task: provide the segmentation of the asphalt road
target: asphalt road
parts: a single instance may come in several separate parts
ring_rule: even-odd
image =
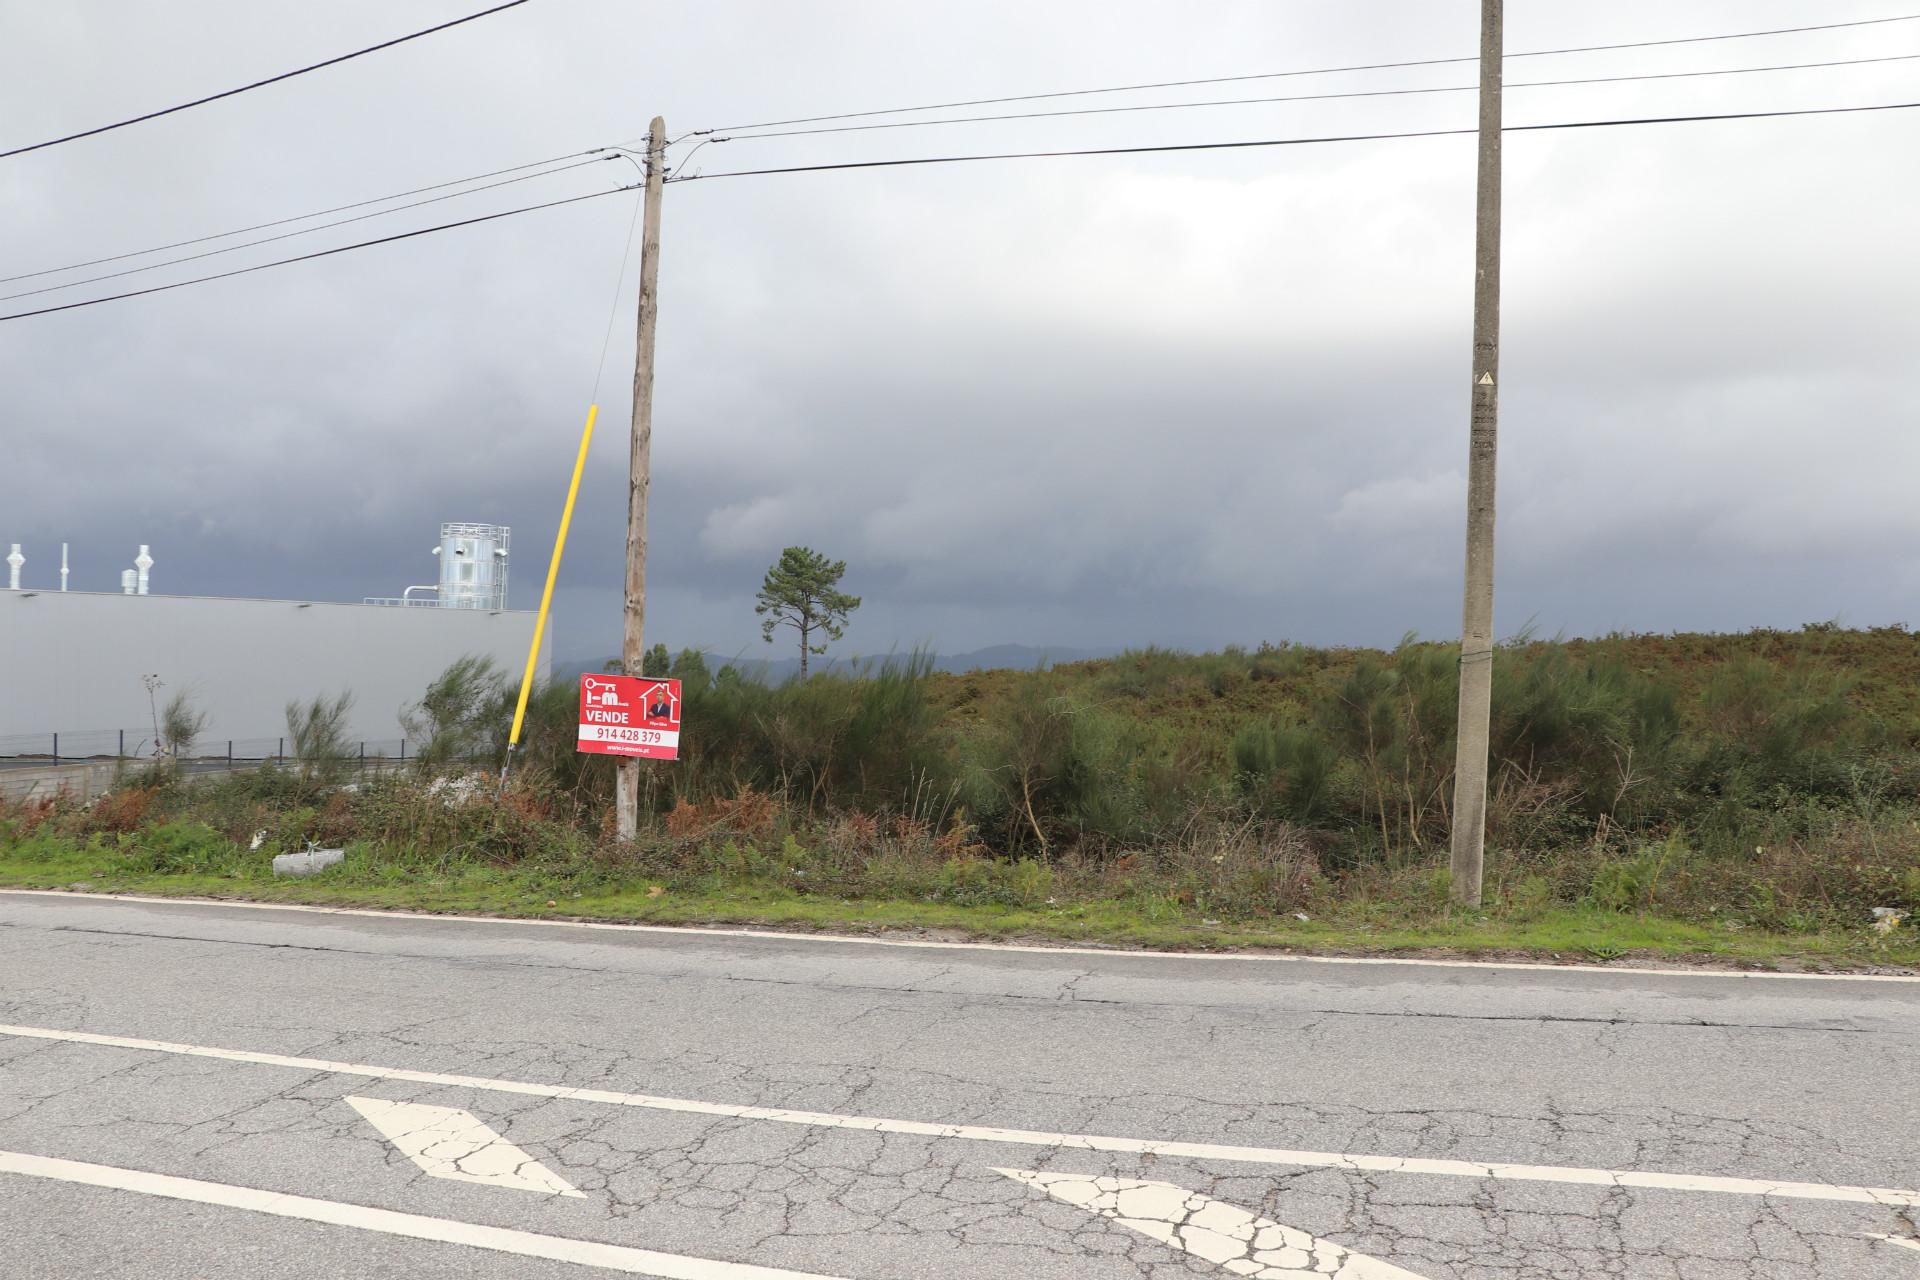
[[[1207,1277],[1484,1280],[1606,1276],[1640,1280],[1920,1280],[1920,982],[1126,955],[505,923],[0,893],[0,1276],[26,1277],[553,1277],[640,1274],[701,1280]]]

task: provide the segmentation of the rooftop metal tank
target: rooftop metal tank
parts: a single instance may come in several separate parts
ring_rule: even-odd
[[[505,607],[509,565],[510,527],[491,524],[449,523],[442,525],[440,543],[434,550],[439,559],[438,605],[444,608],[501,610]]]

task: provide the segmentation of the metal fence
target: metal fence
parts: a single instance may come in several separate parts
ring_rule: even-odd
[[[61,730],[34,734],[0,734],[0,768],[107,760],[147,761],[163,756],[150,729]],[[181,762],[199,768],[242,767],[273,761],[297,761],[293,743],[286,737],[257,737],[233,739],[197,739]],[[359,740],[347,744],[348,759],[407,761],[410,747],[417,751],[417,745],[400,738]]]

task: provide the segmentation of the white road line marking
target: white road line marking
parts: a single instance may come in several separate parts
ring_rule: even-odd
[[[584,1197],[582,1193],[468,1111],[457,1109],[350,1096],[343,1100],[430,1176],[559,1196]]]
[[[1254,1280],[1423,1280],[1413,1273],[1215,1199],[1168,1183],[1000,1168],[994,1171],[1031,1185],[1064,1202],[1072,1204]]]
[[[1867,1237],[1903,1248],[1920,1252],[1920,1240],[1896,1237],[1882,1234],[1875,1234]]]
[[[1201,952],[881,938],[842,934],[717,927],[653,925],[598,921],[521,918],[182,897],[159,897],[77,891],[0,888],[0,895],[106,900],[146,905],[211,907],[494,926],[499,925],[617,931],[713,938],[751,938],[786,942],[1097,957],[1337,965],[1444,968],[1479,970],[1604,974],[1674,978],[1756,979],[1920,984],[1919,974],[1792,973],[1755,970],[1635,967],[1512,961],[1486,961],[1412,957],[1281,954],[1270,952]]]
[[[0,1151],[0,1172],[132,1192],[425,1240],[466,1246],[670,1280],[837,1280],[817,1274],[707,1259],[495,1227],[129,1169]]]
[[[413,1070],[61,1030],[0,1024],[0,1035],[110,1047],[319,1072],[738,1119],[1028,1146],[1286,1166],[1682,1191],[1920,1207],[1920,1191],[1729,1177],[1334,1153],[949,1124],[716,1103],[659,1096]]]

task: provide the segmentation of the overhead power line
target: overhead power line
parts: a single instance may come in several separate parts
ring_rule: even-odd
[[[553,208],[638,189],[638,183],[624,186],[419,229],[220,273],[128,292],[0,316],[0,323],[107,303],[190,286],[418,237],[541,210]]]
[[[668,177],[667,182],[684,182],[736,177],[1021,159],[1208,151],[1465,135],[1478,133],[1476,128],[1453,129],[1045,151],[970,154],[831,163]],[[77,309],[209,282],[541,210],[639,189],[642,184],[628,185],[415,230],[225,272],[143,289],[0,316],[1,322]],[[1920,108],[1920,101],[1855,106],[1677,116],[1608,119],[1505,126],[1503,133],[1854,114]]]
[[[1445,86],[1422,88],[1364,90],[1315,94],[1223,99],[1194,102],[1146,104],[924,120],[894,121],[725,137],[705,136],[695,149],[708,143],[952,124],[977,123],[1226,106],[1253,105],[1355,98],[1420,95],[1471,91],[1476,86]],[[411,196],[484,181],[491,178],[606,153],[607,148],[554,157],[376,197],[188,239],[9,276],[0,276],[0,285],[135,258],[402,199]],[[1652,80],[1688,78],[1848,66],[1920,59],[1920,53],[1876,57],[1723,69],[1507,83],[1506,88],[1551,87]],[[0,296],[1,300],[29,295],[18,293]],[[387,212],[396,212],[419,205],[403,205]],[[1905,18],[1884,18],[1872,22],[1901,21]],[[678,167],[684,169],[688,158],[684,156]],[[491,187],[474,187],[475,192]]]
[[[240,86],[108,124],[1,152],[2,159],[93,136],[189,109],[276,83],[417,39],[522,5],[529,0],[509,0],[491,8],[357,50]]]
[[[602,149],[563,155],[367,199],[206,235],[97,258],[0,278],[2,284],[119,261],[321,217],[455,186],[460,186],[504,175],[598,154]]]
[[[705,134],[847,120],[922,111],[946,110],[1069,97],[1242,82],[1303,76],[1469,63],[1478,61],[1477,55],[1299,69],[1274,72],[1162,81],[962,100],[720,126],[695,132]],[[1920,12],[1877,18],[1739,32],[1512,52],[1504,55],[1509,59],[1680,45],[1854,28],[1920,20]]]
[[[1223,150],[1449,136],[1477,134],[1477,127],[1447,129],[1216,142],[1017,152],[986,153],[845,162],[691,174],[668,178],[667,182],[686,182],[738,177],[1003,160]],[[1608,119],[1505,126],[1502,132],[1519,132],[1846,114],[1920,108],[1920,101],[1857,106],[1658,117]]]
[[[198,253],[0,296],[0,302],[38,295],[200,260],[424,206],[560,173],[618,157],[601,155],[534,173],[530,173],[413,202],[261,238],[220,247]]]
[[[714,143],[931,126],[1248,105],[1469,92],[1477,91],[1478,85],[1357,90],[1297,95],[1110,106],[972,116],[875,122],[753,133],[715,135],[708,140]],[[1724,76],[1919,60],[1917,53],[1813,62],[1673,72],[1587,77],[1536,81],[1507,82],[1504,88],[1557,87]]]

